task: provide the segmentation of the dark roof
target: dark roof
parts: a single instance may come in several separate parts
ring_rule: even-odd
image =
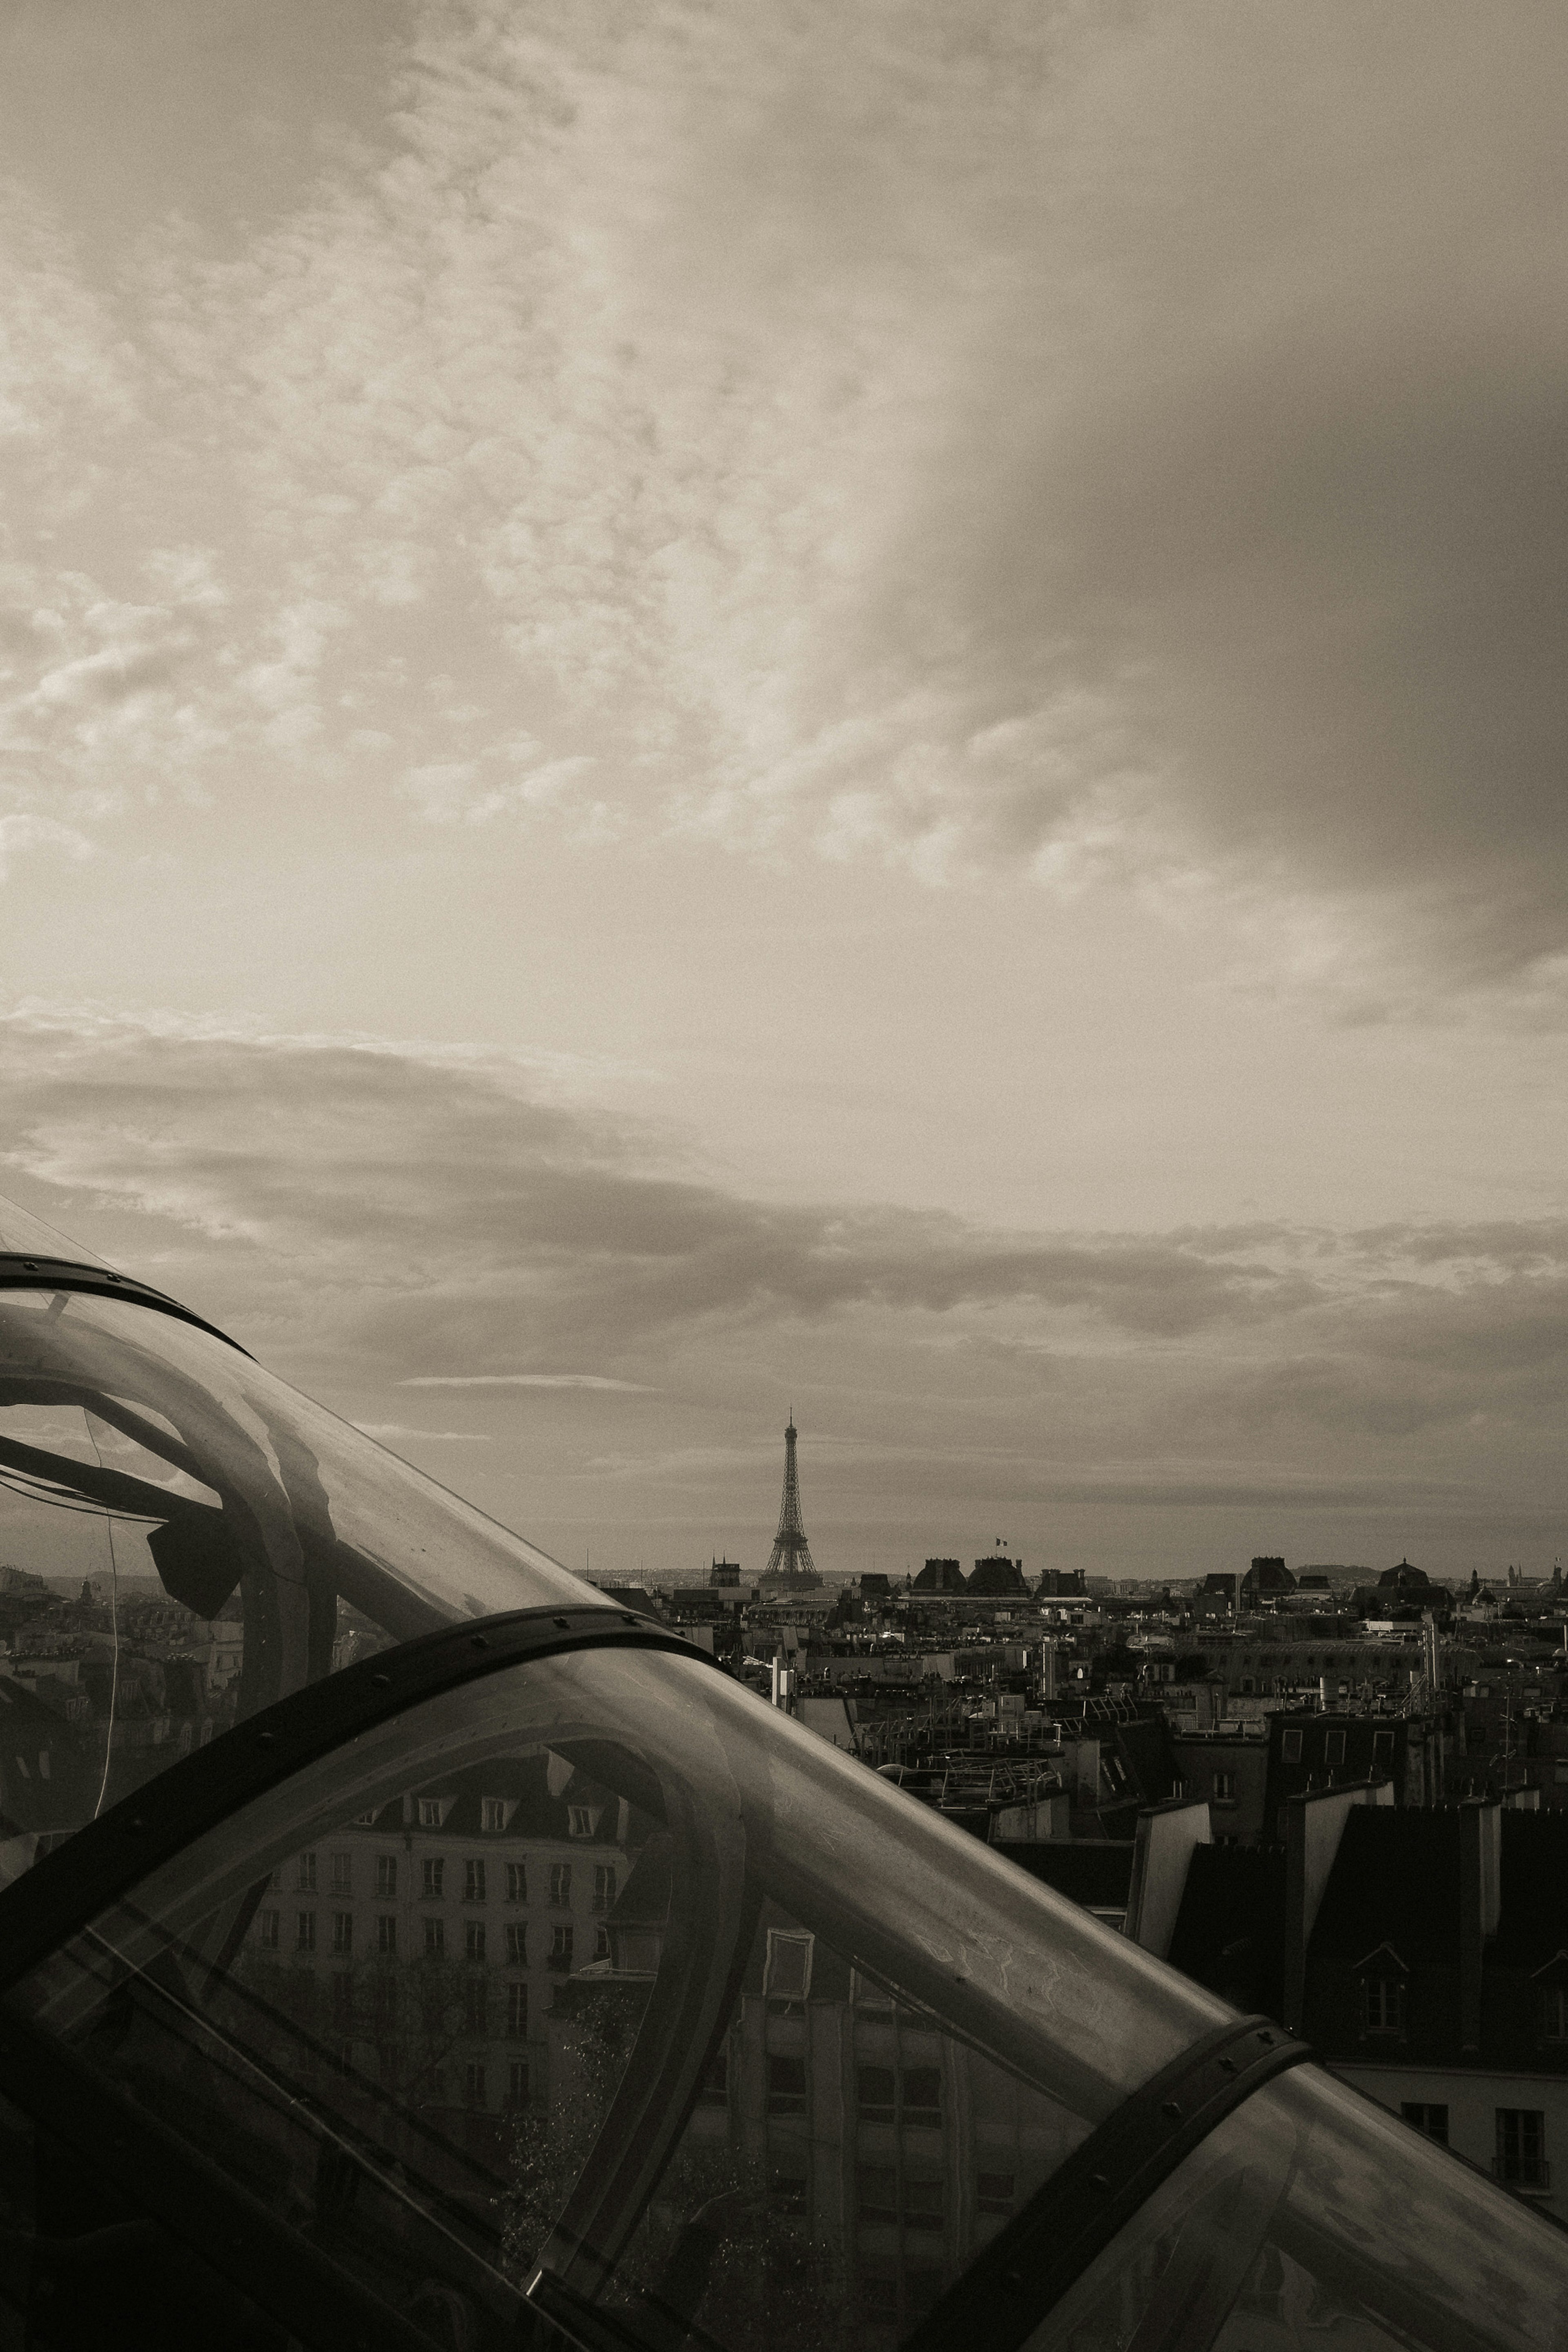
[[[1127,1904],[1134,1844],[1129,1840],[1100,1841],[1059,1839],[1048,1841],[996,1841],[994,1850],[1046,1885],[1080,1905],[1111,1907]]]
[[[1168,1958],[1172,1965],[1242,2009],[1281,2014],[1286,1849],[1279,1843],[1243,1848],[1202,1844],[1194,1848]]]
[[[1005,1557],[992,1557],[976,1560],[967,1589],[972,1597],[1023,1595],[1027,1589],[1019,1564]]]
[[[1336,1860],[1326,1887],[1310,1943],[1311,1957],[1354,1964],[1385,1942],[1391,1942],[1409,1966],[1420,1961],[1458,1963],[1459,1915],[1459,1809],[1423,1810],[1357,1805],[1349,1811]]]
[[[1568,1814],[1555,1811],[1525,1812],[1504,1809],[1501,1820],[1501,1906],[1492,1957],[1500,1963],[1537,1967],[1568,1946]]]

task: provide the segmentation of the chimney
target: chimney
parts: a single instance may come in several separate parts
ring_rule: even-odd
[[[1460,1849],[1459,1923],[1461,2013],[1461,2044],[1466,2051],[1479,2051],[1481,2041],[1483,1972],[1486,1944],[1497,1932],[1500,1908],[1501,1804],[1489,1797],[1464,1801],[1459,1807]]]
[[[1213,1842],[1210,1811],[1206,1801],[1176,1800],[1139,1812],[1124,1934],[1160,1959],[1167,1959],[1194,1847]]]
[[[1283,2022],[1292,2033],[1301,2031],[1305,2004],[1307,1951],[1321,1905],[1340,1846],[1346,1820],[1352,1808],[1379,1801],[1379,1791],[1370,1783],[1307,1792],[1289,1798],[1286,1803],[1286,1879]]]

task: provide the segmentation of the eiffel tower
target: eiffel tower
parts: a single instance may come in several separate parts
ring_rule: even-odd
[[[778,1531],[762,1582],[800,1590],[819,1588],[822,1580],[815,1567],[803,1523],[796,1464],[796,1434],[792,1410],[785,1433],[785,1469]]]

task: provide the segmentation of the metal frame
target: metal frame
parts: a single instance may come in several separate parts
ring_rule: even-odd
[[[216,1326],[175,1300],[132,1276],[88,1263],[10,1252],[0,1252],[0,1288],[62,1291],[127,1299],[190,1324],[248,1357],[250,1352]]]
[[[1194,2044],[1128,2097],[1083,2141],[904,2340],[899,2352],[954,2352],[954,2347],[984,2342],[989,2352],[1016,2352],[1064,2294],[1179,2164],[1223,2121],[1268,2081],[1314,2054],[1267,2018],[1256,2016],[1225,2025]]]

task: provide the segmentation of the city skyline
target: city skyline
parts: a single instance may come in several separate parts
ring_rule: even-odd
[[[0,26],[7,524],[0,600],[0,1192],[203,1312],[320,1400],[575,1569],[766,1554],[784,1410],[800,1414],[813,1549],[826,1573],[978,1549],[968,1528],[1004,1525],[1031,1566],[1186,1579],[1252,1556],[1547,1574],[1568,1530],[1561,1429],[1568,1382],[1565,831],[1557,100],[1568,62],[1560,12],[1222,5],[1121,14],[926,6],[513,9],[498,0],[19,0]]]

